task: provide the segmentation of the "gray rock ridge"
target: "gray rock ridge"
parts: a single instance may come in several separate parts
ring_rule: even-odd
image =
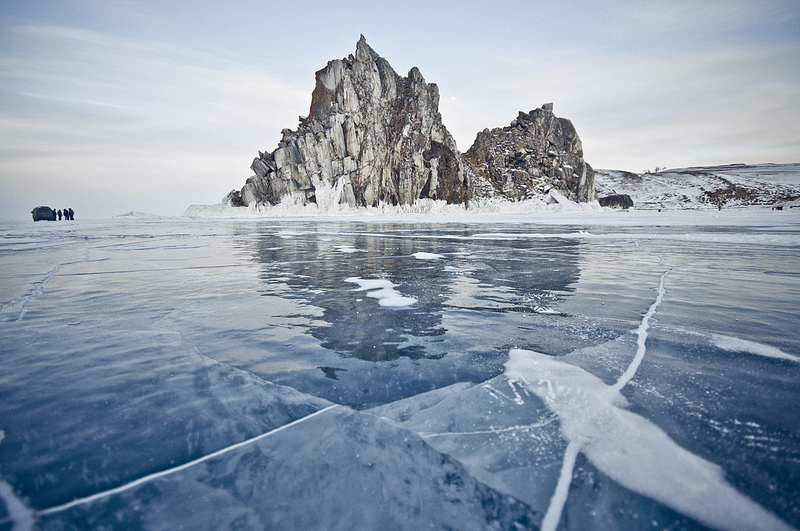
[[[598,200],[600,206],[614,208],[629,209],[634,207],[634,203],[629,194],[615,194],[610,196],[600,197]]]
[[[439,109],[439,91],[436,83],[427,83],[417,67],[413,67],[405,77],[398,75],[386,60],[373,50],[362,35],[356,46],[355,54],[332,61],[316,73],[316,83],[308,116],[301,116],[297,130],[284,129],[277,150],[260,153],[250,166],[255,175],[249,178],[240,192],[232,191],[224,201],[233,206],[275,205],[287,197],[300,204],[367,206],[409,204],[427,198],[463,205],[472,199],[500,196],[515,200],[527,198],[554,186],[572,200],[587,201],[596,199],[590,167],[583,162],[581,143],[571,123],[540,110],[524,122],[536,123],[536,127],[518,131],[507,128],[481,133],[466,157],[458,151],[455,141],[443,124]],[[500,156],[507,145],[517,145],[527,150],[530,158],[523,167],[516,158]]]
[[[582,143],[571,121],[553,114],[553,103],[548,103],[526,114],[520,110],[518,117],[508,126],[480,132],[465,156],[471,162],[482,177],[491,183],[499,195],[514,200],[522,200],[541,195],[554,188],[573,201],[580,202],[595,201],[597,197],[594,185],[594,170],[583,159]]]

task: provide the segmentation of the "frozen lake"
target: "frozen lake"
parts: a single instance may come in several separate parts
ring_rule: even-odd
[[[0,528],[295,529],[704,529],[793,529],[800,521],[800,211],[728,211],[375,216],[310,219],[128,219],[0,224]]]

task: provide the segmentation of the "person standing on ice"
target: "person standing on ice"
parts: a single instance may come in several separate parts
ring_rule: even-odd
[[[70,220],[74,220],[74,213],[73,209],[70,208],[68,209],[69,213],[69,218]]]
[[[59,210],[57,212],[57,217],[59,221],[62,220],[62,212],[63,211]]]

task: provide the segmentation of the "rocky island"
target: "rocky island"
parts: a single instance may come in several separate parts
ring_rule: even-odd
[[[329,61],[326,67],[316,73],[316,83],[308,116],[301,116],[297,130],[284,129],[278,147],[270,152],[260,152],[251,165],[253,174],[241,189],[229,193],[225,201],[232,206],[276,205],[286,198],[302,204],[314,203],[345,204],[351,207],[412,204],[421,199],[432,199],[465,205],[471,200],[496,197],[517,200],[546,196],[553,189],[574,202],[596,201],[593,169],[584,161],[581,142],[571,121],[554,116],[552,102],[527,113],[521,112],[508,126],[480,132],[471,148],[463,155],[443,123],[438,109],[439,91],[436,83],[427,83],[416,66],[403,78],[369,46],[362,34],[354,53],[344,59]]]

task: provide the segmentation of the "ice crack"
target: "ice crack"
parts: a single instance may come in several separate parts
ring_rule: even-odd
[[[630,365],[611,388],[618,391],[627,385],[635,375],[643,359],[646,352],[646,341],[648,336],[649,320],[655,313],[657,308],[662,302],[665,291],[664,281],[666,276],[670,270],[666,270],[660,277],[658,288],[658,293],[655,301],[650,307],[643,318],[637,330],[637,351]]]
[[[20,322],[28,311],[26,308],[31,301],[43,294],[43,286],[52,281],[55,276],[66,264],[60,264],[45,274],[43,279],[34,283],[32,289],[24,295],[14,300],[9,304],[20,311],[16,319],[13,319],[14,322]]]
[[[487,430],[481,430],[458,432],[424,433],[420,433],[420,436],[426,439],[437,437],[457,436],[478,435],[498,435],[504,433],[512,433],[522,431],[539,429],[548,425],[555,421],[555,417],[551,417],[544,421],[537,423],[526,425],[521,425],[502,428],[491,428]]]
[[[575,462],[582,446],[580,442],[574,441],[570,441],[565,452],[561,470],[555,490],[543,519],[540,529],[542,531],[555,531],[561,519],[562,512],[568,496],[569,487],[572,481]]]
[[[483,389],[487,391],[493,398],[502,399],[516,403],[518,405],[524,405],[524,400],[517,390],[515,385],[519,385],[523,389],[525,389],[525,382],[519,382],[513,379],[509,379],[508,383],[514,395],[514,397],[509,396],[488,384],[483,385]]]
[[[541,531],[555,531],[558,527],[567,498],[577,457],[591,441],[585,432],[582,436],[572,438],[568,437],[569,442],[565,452],[559,477],[556,488],[552,496],[541,526]],[[614,385],[610,387],[612,397],[628,384],[635,375],[646,353],[646,340],[648,336],[649,321],[662,301],[665,293],[665,278],[670,270],[662,272],[659,281],[656,298],[644,316],[637,330],[637,351],[629,366]],[[564,404],[555,405],[556,395],[552,379],[543,377],[538,379],[537,386],[544,386],[547,390],[538,394],[547,402],[563,413],[573,413],[577,403],[586,402],[585,393],[574,390],[564,398]],[[513,379],[525,379],[516,374]],[[608,394],[601,389],[599,394]],[[570,422],[565,418],[566,424]],[[662,264],[664,259],[660,257]]]
[[[79,260],[63,263],[56,266],[45,274],[43,278],[37,282],[34,282],[31,290],[27,293],[11,301],[9,305],[18,310],[19,313],[16,319],[3,319],[6,321],[21,322],[28,310],[26,308],[29,303],[43,294],[43,287],[54,279],[57,273],[65,266],[83,262],[88,262],[90,258],[90,249],[84,250],[84,256],[83,260]]]
[[[334,408],[342,406],[334,404],[301,418],[255,437],[237,443],[176,467],[154,473],[137,479],[121,486],[86,497],[77,499],[61,505],[38,511],[37,515],[42,516],[57,513],[113,495],[129,490],[143,484],[183,470],[237,449],[246,446],[326,412]]]

